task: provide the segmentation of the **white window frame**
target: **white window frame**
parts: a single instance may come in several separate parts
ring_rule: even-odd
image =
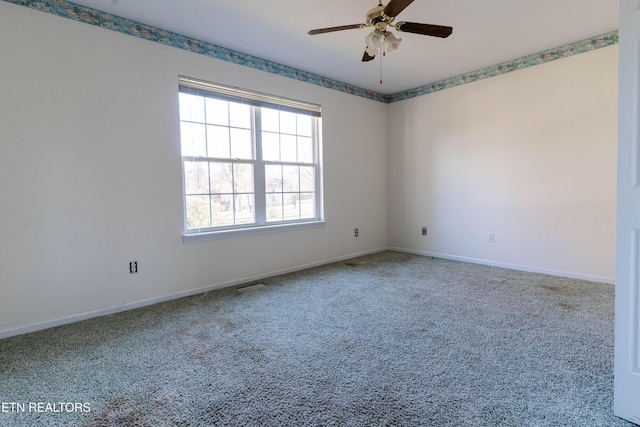
[[[185,243],[207,240],[319,227],[324,225],[321,130],[321,107],[318,105],[213,83],[178,75],[179,92],[246,104],[250,105],[252,118],[252,141],[254,153],[252,160],[228,159],[233,162],[251,163],[254,167],[253,180],[255,200],[255,223],[217,226],[189,229],[187,222],[187,191],[185,175],[185,163],[196,160],[201,161],[214,160],[209,158],[188,156],[181,152],[183,187],[183,239]],[[315,169],[315,215],[311,218],[275,221],[267,221],[266,208],[267,192],[265,182],[265,169],[266,165],[312,165]],[[307,163],[263,160],[261,140],[260,116],[262,107],[298,113],[308,114],[312,116],[313,163]]]

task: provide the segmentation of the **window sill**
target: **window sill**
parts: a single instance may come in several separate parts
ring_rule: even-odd
[[[213,231],[183,235],[183,243],[192,243],[213,240],[248,236],[271,233],[282,232],[323,227],[327,223],[323,220],[305,222],[251,227],[229,230]]]

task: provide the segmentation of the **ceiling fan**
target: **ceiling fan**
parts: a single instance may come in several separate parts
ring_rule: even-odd
[[[452,34],[452,27],[401,21],[393,25],[394,18],[415,0],[390,0],[386,7],[381,3],[376,7],[368,11],[365,16],[365,23],[315,29],[308,32],[309,36],[331,32],[369,27],[375,28],[365,39],[366,46],[362,61],[365,62],[373,60],[381,51],[384,56],[386,51],[392,51],[397,49],[402,39],[396,38],[391,32],[387,30],[388,25],[394,27],[397,31],[431,36],[445,38]]]

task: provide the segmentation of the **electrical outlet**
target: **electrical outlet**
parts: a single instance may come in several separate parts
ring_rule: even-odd
[[[357,228],[355,228],[354,233],[354,237],[359,237],[359,229]]]
[[[495,243],[495,233],[493,232],[489,232],[488,235],[488,242],[493,243]]]
[[[130,269],[129,269],[131,274],[137,273],[138,271],[138,262],[136,261],[131,261],[130,264]]]
[[[422,231],[422,236],[427,236],[427,227],[422,227],[421,233]]]

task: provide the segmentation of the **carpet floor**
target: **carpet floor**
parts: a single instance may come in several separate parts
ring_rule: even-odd
[[[499,426],[633,426],[613,415],[614,286],[400,253],[389,251],[266,279],[245,289],[226,289],[16,337],[0,340],[0,426]]]

